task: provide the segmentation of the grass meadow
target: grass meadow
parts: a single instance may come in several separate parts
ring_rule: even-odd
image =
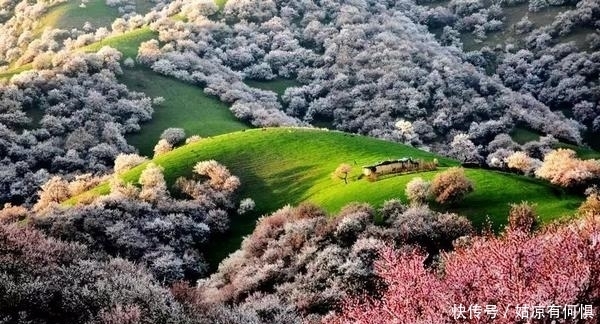
[[[238,247],[243,237],[251,232],[258,217],[271,212],[288,204],[311,202],[319,205],[333,214],[349,202],[366,202],[380,207],[386,200],[394,198],[405,200],[404,190],[407,183],[414,177],[433,178],[436,173],[459,163],[404,145],[346,133],[311,129],[287,128],[264,128],[247,130],[206,138],[199,142],[178,148],[152,160],[163,167],[166,180],[171,185],[178,177],[191,175],[193,166],[199,161],[214,159],[228,167],[232,173],[240,177],[242,183],[241,198],[249,197],[255,200],[257,208],[253,213],[233,218],[231,236],[216,247],[215,260],[219,260]],[[466,174],[473,181],[475,189],[464,201],[449,209],[466,216],[477,226],[482,227],[489,219],[496,230],[505,224],[511,203],[518,203],[525,199],[537,205],[541,220],[547,222],[571,215],[584,198],[569,194],[543,181],[507,173],[481,169],[467,169]],[[372,182],[360,178],[361,166],[388,159],[399,158],[406,156],[428,160],[439,159],[440,169],[435,171],[394,176]],[[332,172],[341,163],[348,163],[354,166],[347,185],[343,180],[332,177]],[[145,166],[141,165],[124,174],[124,179],[135,183]],[[96,195],[109,193],[108,185],[104,184],[88,193]],[[73,204],[77,201],[76,197],[66,203]]]

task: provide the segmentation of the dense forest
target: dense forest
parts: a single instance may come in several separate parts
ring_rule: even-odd
[[[600,0],[135,0],[0,0],[0,323],[391,323],[518,322],[595,323],[600,315],[600,112]],[[384,174],[372,166],[396,165]],[[486,306],[501,309],[496,318]]]

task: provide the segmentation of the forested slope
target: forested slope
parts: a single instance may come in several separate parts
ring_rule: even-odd
[[[548,308],[565,304],[562,316],[568,321],[567,305],[578,305],[588,314],[580,322],[597,322],[599,303],[600,162],[597,148],[600,129],[600,0],[152,0],[0,0],[0,293],[0,323],[289,323],[452,322],[450,311],[455,304],[537,305]],[[362,168],[387,160],[397,174]],[[497,323],[516,322],[511,313]]]

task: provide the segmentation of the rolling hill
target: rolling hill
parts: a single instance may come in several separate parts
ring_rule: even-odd
[[[75,0],[69,0],[65,2],[54,6],[44,15],[40,22],[40,28],[51,27],[55,28],[68,29],[76,28],[81,29],[86,22],[90,22],[92,26],[96,28],[101,27],[110,27],[114,20],[122,15],[119,11],[117,7],[111,7],[107,5],[105,0],[88,0],[82,5],[83,1]],[[143,15],[152,9],[155,4],[154,2],[145,0],[134,0],[136,13]]]
[[[141,43],[155,38],[158,35],[148,27],[146,26],[140,28],[128,31],[118,35],[108,37],[101,41],[83,47],[79,50],[90,53],[91,52],[96,52],[105,46],[109,46],[119,50],[122,54],[123,59],[128,58],[136,58],[138,51],[138,49]]]
[[[385,178],[374,182],[359,178],[362,166],[382,160],[407,156],[429,160],[438,158],[441,170],[458,164],[458,162],[404,145],[341,132],[300,128],[267,128],[246,130],[208,138],[176,149],[152,161],[164,167],[165,178],[170,185],[180,176],[189,176],[194,165],[199,161],[213,159],[222,163],[242,180],[241,197],[250,197],[255,200],[257,208],[253,214],[233,219],[232,238],[222,242],[218,249],[220,258],[238,247],[242,237],[252,231],[256,217],[273,211],[287,204],[297,204],[307,200],[322,206],[332,214],[350,201],[367,202],[380,207],[387,199],[398,198],[405,200],[404,191],[407,182],[416,176],[431,179],[437,171],[409,174]],[[489,218],[497,229],[505,222],[511,203],[518,203],[525,199],[537,205],[537,211],[544,222],[572,214],[583,198],[568,194],[542,181],[512,174],[482,169],[467,169],[466,174],[474,183],[476,190],[452,210],[470,218],[476,226],[481,226]],[[341,163],[350,163],[353,167],[347,186],[342,180],[331,178],[332,171]],[[124,174],[123,178],[134,183],[145,166],[141,165]],[[93,190],[93,194],[107,194],[109,189],[107,183]],[[76,197],[66,204],[76,204]]]
[[[105,0],[90,0],[84,5],[79,1],[70,0],[52,7],[43,17],[40,21],[40,26],[38,31],[41,32],[44,28],[48,27],[66,29],[76,28],[81,29],[86,22],[90,22],[95,27],[110,27],[111,24],[119,15],[118,9],[107,6]]]
[[[137,55],[138,49],[141,43],[149,40],[155,37],[157,34],[148,27],[142,27],[114,36],[110,36],[103,40],[77,49],[74,51],[80,51],[88,53],[96,52],[104,46],[109,46],[119,50],[122,54],[123,59],[130,57],[134,59]],[[14,67],[5,71],[0,72],[0,79],[9,79],[14,75],[33,69],[32,64],[28,63],[23,65]]]

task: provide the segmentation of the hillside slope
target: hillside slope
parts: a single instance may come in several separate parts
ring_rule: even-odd
[[[119,13],[117,9],[108,6],[104,0],[95,0],[87,1],[84,7],[81,2],[71,0],[52,7],[44,16],[40,21],[39,31],[41,32],[44,28],[48,27],[52,28],[69,29],[76,28],[81,29],[86,22],[90,22],[94,28],[103,27],[109,27],[114,20],[119,17]]]
[[[183,128],[188,135],[212,136],[233,132],[250,127],[238,120],[229,110],[227,105],[215,98],[204,93],[201,88],[175,79],[164,76],[138,65],[133,68],[126,68],[124,74],[118,78],[132,90],[142,92],[154,97],[163,97],[166,101],[160,105],[156,105],[152,120],[142,124],[140,132],[129,134],[127,138],[129,144],[137,148],[141,154],[152,155],[153,148],[163,131],[170,127]]]
[[[267,128],[242,131],[206,138],[198,142],[184,146],[152,160],[163,167],[166,179],[170,185],[179,177],[191,175],[193,166],[199,161],[213,159],[225,165],[242,180],[241,198],[250,197],[255,200],[257,208],[253,213],[232,218],[231,234],[219,242],[208,256],[213,265],[218,264],[225,256],[239,248],[242,238],[252,232],[257,218],[261,215],[269,213],[287,204],[298,204],[306,200],[321,205],[331,213],[352,201],[367,202],[380,207],[387,199],[398,198],[405,200],[404,190],[408,181],[417,176],[430,179],[439,171],[393,176],[373,182],[358,178],[361,173],[361,166],[387,159],[408,156],[427,160],[438,159],[442,170],[459,163],[405,145],[339,132],[314,129],[282,128]],[[480,169],[467,169],[466,174],[474,183],[475,191],[452,210],[470,218],[476,226],[482,226],[489,217],[495,229],[504,224],[511,204],[526,200],[537,205],[537,210],[543,222],[572,214],[582,201],[581,197],[565,194],[560,190],[538,180],[512,174]],[[332,179],[331,174],[340,163],[350,163],[353,167],[347,186],[341,179]],[[135,183],[145,166],[141,165],[127,172],[123,178]],[[91,194],[106,194],[110,190],[106,184],[93,190]],[[66,203],[71,204],[76,203],[76,197]]]
[[[287,128],[268,128],[241,131],[203,139],[199,142],[184,146],[153,160],[164,168],[167,181],[171,184],[180,176],[189,176],[196,162],[211,159],[219,161],[240,177],[242,184],[242,194],[255,200],[257,204],[257,214],[268,213],[285,205],[309,201],[321,205],[330,212],[334,212],[349,202],[355,201],[368,202],[378,206],[386,200],[393,198],[404,198],[404,190],[406,183],[417,176],[431,179],[439,170],[459,163],[404,145],[346,133],[311,129]],[[496,225],[504,222],[510,203],[516,203],[525,199],[538,205],[539,214],[543,220],[550,220],[571,213],[581,201],[580,197],[565,194],[560,190],[540,181],[512,174],[480,169],[466,169],[467,176],[473,180],[476,190],[464,201],[453,209],[469,217],[479,226],[488,215]],[[438,171],[389,177],[373,182],[359,178],[361,166],[391,158],[399,158],[406,156],[430,160],[437,158],[441,166]],[[341,163],[348,163],[354,166],[347,185],[341,180],[332,178],[331,173]],[[135,168],[124,175],[127,181],[136,181],[144,165]],[[98,193],[107,193],[108,185],[94,189]],[[253,221],[249,221],[247,225],[252,226]]]

